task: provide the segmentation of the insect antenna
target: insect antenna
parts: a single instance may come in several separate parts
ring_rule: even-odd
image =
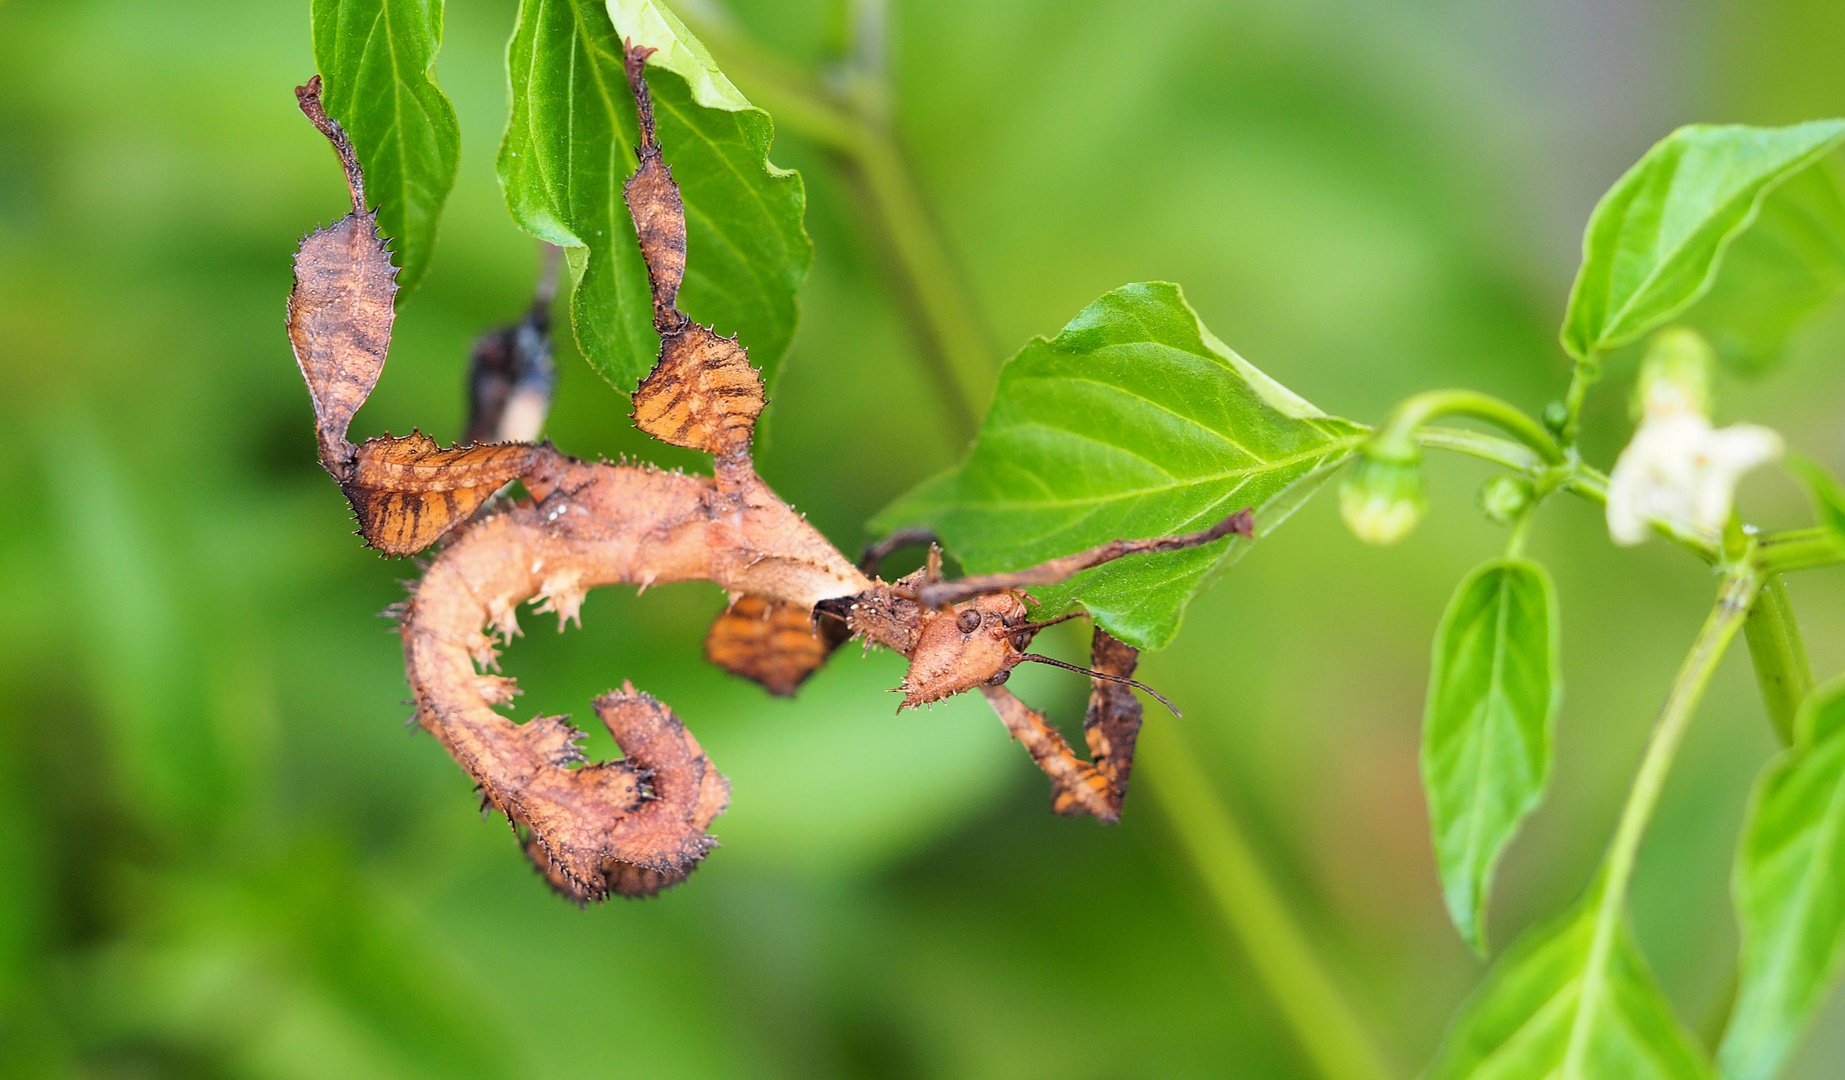
[[[1026,653],[1021,655],[1019,659],[1042,663],[1085,674],[1093,678],[1127,685],[1141,690],[1157,700],[1171,711],[1174,716],[1182,718],[1182,714],[1170,700],[1151,688],[1133,679],[1109,674],[1082,667],[1049,657],[1037,654]]]
[[[1087,614],[1085,611],[1077,610],[1045,621],[1023,624],[1013,629],[1013,633],[1024,633],[1035,634],[1044,629]]]

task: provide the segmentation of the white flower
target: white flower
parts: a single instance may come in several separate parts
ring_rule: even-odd
[[[1736,487],[1743,473],[1781,456],[1785,445],[1776,431],[1756,425],[1740,424],[1717,430],[1700,410],[1696,389],[1669,378],[1657,378],[1646,385],[1641,424],[1610,475],[1605,518],[1614,542],[1629,547],[1647,539],[1651,521],[1721,533],[1729,518]]]

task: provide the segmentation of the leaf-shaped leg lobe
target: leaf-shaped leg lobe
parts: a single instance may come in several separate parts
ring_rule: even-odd
[[[688,321],[683,327],[663,334],[660,360],[638,387],[633,398],[637,427],[664,442],[712,453],[720,462],[737,461],[747,463],[755,424],[766,403],[760,376],[749,363],[746,351],[733,339],[721,337],[709,329]]]
[[[1083,726],[1093,762],[1083,762],[1044,717],[1001,686],[984,686],[982,691],[1011,734],[1026,747],[1036,763],[1053,781],[1053,812],[1065,815],[1090,815],[1107,824],[1118,821],[1125,799],[1135,745],[1142,720],[1142,707],[1127,685],[1094,677],[1088,712]],[[1110,637],[1098,627],[1094,632],[1092,659],[1096,672],[1127,679],[1137,666],[1138,651]]]
[[[415,432],[404,438],[383,437],[371,439],[357,449],[341,485],[360,524],[360,533],[369,545],[390,555],[406,555],[420,551],[466,520],[503,486],[524,474],[536,458],[548,452],[528,444],[511,444],[442,448],[428,437]]]
[[[287,306],[287,327],[298,365],[309,387],[314,409],[321,464],[338,479],[344,480],[353,450],[345,440],[351,419],[375,386],[386,358],[392,331],[397,271],[378,232],[376,213],[366,208],[363,175],[347,134],[321,108],[319,76],[295,90],[302,110],[329,141],[342,163],[351,193],[352,213],[302,239],[294,259],[294,283]]]
[[[1114,807],[1117,814],[1127,793],[1136,742],[1143,718],[1142,704],[1126,684],[1092,678],[1092,689],[1084,725],[1085,737],[1094,765],[1109,780],[1114,791]],[[1092,637],[1092,667],[1095,671],[1125,679],[1132,676],[1137,666],[1139,651],[1115,639],[1097,626]]]
[[[715,619],[704,644],[708,660],[733,674],[755,681],[775,696],[791,696],[850,634],[843,620],[817,617],[810,607],[749,595],[740,598]]]
[[[686,221],[682,196],[662,156],[654,125],[651,96],[644,76],[645,60],[654,50],[624,45],[624,67],[636,106],[640,132],[639,166],[623,188],[650,281],[655,327],[662,339],[657,364],[634,392],[635,420],[641,429],[664,442],[712,453],[718,460],[720,477],[739,478],[749,469],[750,444],[756,421],[766,402],[760,374],[749,364],[747,352],[734,338],[725,338],[689,319],[675,307],[686,266]]]
[[[1118,820],[1120,804],[1109,779],[1093,765],[1078,758],[1065,740],[1046,720],[1042,714],[1026,705],[1002,686],[982,687],[988,701],[1014,738],[1023,744],[1034,760],[1053,782],[1053,811],[1067,815],[1087,814],[1107,823]]]
[[[288,301],[288,331],[298,364],[309,388],[314,409],[321,464],[337,478],[343,478],[351,450],[345,439],[350,421],[377,383],[388,351],[394,315],[397,273],[376,230],[375,213],[355,211],[304,238],[294,258],[294,285]]]

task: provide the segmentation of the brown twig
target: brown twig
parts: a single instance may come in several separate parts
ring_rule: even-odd
[[[1213,542],[1233,533],[1247,537],[1253,536],[1253,510],[1247,507],[1207,529],[1180,536],[1137,540],[1118,540],[1015,572],[971,576],[952,581],[925,583],[918,590],[918,600],[925,608],[937,610],[979,595],[1001,591],[1062,582],[1077,573],[1129,555],[1182,550]]]

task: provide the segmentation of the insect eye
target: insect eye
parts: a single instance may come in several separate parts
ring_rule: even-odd
[[[987,684],[993,686],[998,686],[1004,684],[1009,678],[1010,674],[1010,670],[1001,670],[987,680]]]
[[[982,615],[976,610],[969,608],[959,612],[957,617],[959,627],[963,633],[971,633],[981,625]]]

